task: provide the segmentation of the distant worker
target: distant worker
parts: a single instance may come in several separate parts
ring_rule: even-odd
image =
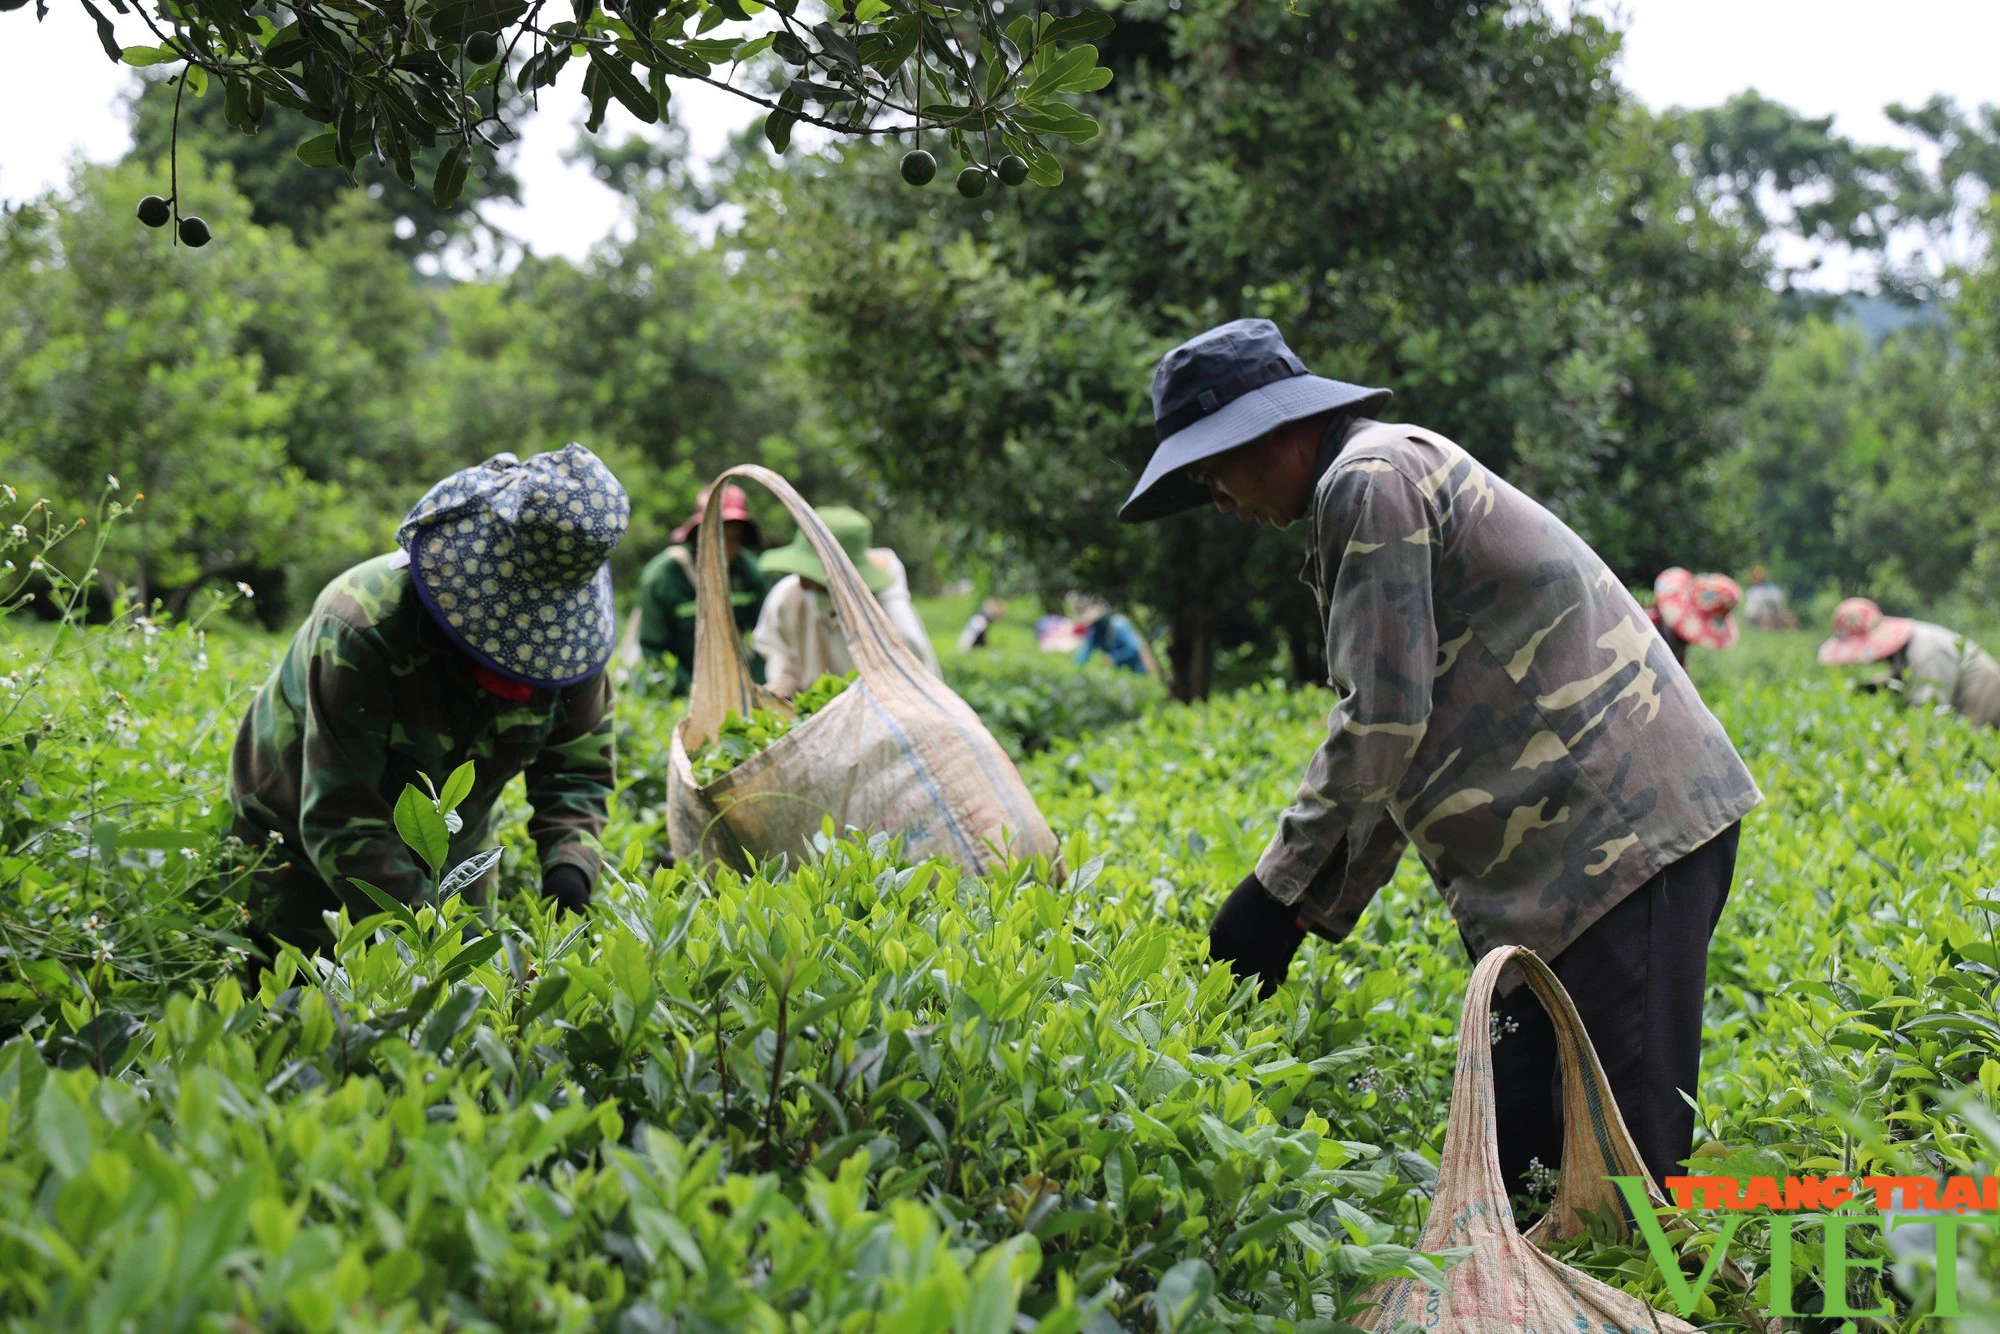
[[[999,598],[987,598],[968,620],[961,632],[956,645],[958,651],[962,653],[986,647],[990,629],[1005,615],[1006,603]]]
[[[1947,707],[1979,726],[2000,726],[2000,662],[1968,638],[1941,625],[1902,617],[1885,617],[1876,602],[1855,596],[1839,603],[1832,616],[1834,634],[1820,646],[1818,657],[1823,665],[1882,663],[1889,669],[1882,675],[1863,683],[1864,688],[1899,691],[1905,703],[1914,707]]]
[[[1731,886],[1741,818],[1762,799],[1750,773],[1632,597],[1595,552],[1557,517],[1446,438],[1416,426],[1370,420],[1389,393],[1311,375],[1270,321],[1244,318],[1208,331],[1167,353],[1154,375],[1152,397],[1159,444],[1120,513],[1127,523],[1155,519],[1208,502],[1244,522],[1305,528],[1335,703],[1326,734],[1259,862],[1222,904],[1210,928],[1211,958],[1274,990],[1308,931],[1342,941],[1413,844],[1474,959],[1501,945],[1529,946],[1547,960],[1574,999],[1644,1163],[1656,1179],[1678,1172],[1692,1145],[1709,943]],[[1559,1163],[1564,1145],[1556,1031],[1529,988],[1515,986],[1498,1005],[1504,1037],[1492,1050],[1500,1165],[1511,1190],[1522,1189],[1532,1161]]]
[[[1783,589],[1771,579],[1764,567],[1757,565],[1750,570],[1743,600],[1745,616],[1752,627],[1761,630],[1772,630],[1792,628],[1796,621],[1788,609]]]
[[[843,675],[855,667],[825,583],[825,571],[802,531],[788,545],[765,552],[760,562],[766,576],[780,576],[770,590],[752,635],[752,645],[765,661],[765,686],[786,699],[826,674]],[[871,547],[872,524],[866,516],[844,505],[819,508],[817,514],[853,562],[865,586],[873,593],[906,644],[933,675],[939,674],[938,661],[929,636],[915,610],[903,565],[892,549]]]
[[[1128,618],[1112,610],[1107,602],[1096,598],[1079,599],[1074,615],[1074,623],[1082,638],[1073,660],[1079,665],[1086,664],[1096,652],[1103,652],[1117,669],[1150,675],[1155,672],[1155,662],[1147,642]]]
[[[265,856],[248,904],[254,935],[311,950],[333,943],[321,914],[347,905],[356,918],[378,909],[351,881],[362,879],[404,904],[418,904],[431,888],[430,873],[398,834],[393,812],[406,784],[441,783],[464,761],[475,763],[475,785],[456,811],[463,824],[450,840],[447,866],[496,846],[496,804],[511,779],[524,774],[544,895],[572,911],[588,905],[600,867],[599,842],[615,780],[610,684],[604,672],[616,632],[608,560],[627,527],[630,505],[617,479],[590,451],[575,444],[521,461],[505,453],[443,479],[411,510],[397,532],[398,552],[368,560],[337,577],[323,591],[241,723],[230,764],[236,836]],[[471,896],[490,890],[490,871]]]
[[[1083,644],[1083,637],[1073,619],[1060,613],[1050,612],[1042,615],[1036,620],[1035,631],[1038,650],[1045,653],[1072,654]]]
[[[1740,591],[1735,581],[1720,573],[1695,575],[1681,567],[1670,567],[1655,578],[1654,603],[1648,615],[1672,652],[1676,663],[1685,666],[1688,645],[1693,644],[1718,650],[1730,649],[1738,640],[1738,628],[1730,616],[1740,600]]]
[[[689,692],[695,652],[695,559],[700,523],[710,495],[704,488],[689,519],[671,534],[672,543],[646,565],[640,576],[638,643],[647,658],[663,664],[668,654],[674,659],[663,684],[667,694],[678,698]],[[753,630],[771,586],[769,577],[761,570],[756,552],[763,546],[761,530],[751,513],[743,489],[728,483],[722,492],[721,513],[730,584],[732,616],[740,634]],[[754,657],[751,664],[753,678],[762,681],[764,664]]]

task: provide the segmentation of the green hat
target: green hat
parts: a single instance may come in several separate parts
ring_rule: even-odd
[[[866,516],[847,506],[830,506],[816,509],[816,514],[852,561],[870,592],[880,593],[890,586],[894,577],[866,557],[872,542],[872,523]],[[784,546],[763,552],[758,558],[762,570],[769,575],[795,574],[823,585],[829,583],[818,555],[813,550],[804,532],[800,531]]]

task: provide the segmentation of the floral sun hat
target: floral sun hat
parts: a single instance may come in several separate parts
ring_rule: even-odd
[[[1682,641],[1720,650],[1732,647],[1738,640],[1738,627],[1729,615],[1740,602],[1741,590],[1734,580],[1722,574],[1693,574],[1679,566],[1663,571],[1654,582],[1655,605],[1660,618]]]
[[[601,670],[613,650],[616,630],[608,559],[627,529],[630,507],[626,493],[611,471],[586,447],[576,443],[522,461],[505,452],[438,482],[406,516],[397,534],[420,599],[446,633],[475,660],[510,679],[533,686],[560,687],[584,680]]]
[[[1886,618],[1878,605],[1868,598],[1852,597],[1837,604],[1832,616],[1833,636],[1823,642],[1818,651],[1818,660],[1823,665],[1843,665],[1876,662],[1891,656],[1907,644],[1915,624],[1910,618]]]

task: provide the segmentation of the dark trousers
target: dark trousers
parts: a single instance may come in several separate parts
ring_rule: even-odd
[[[1733,824],[1707,843],[1660,871],[1611,909],[1550,963],[1577,1008],[1642,1158],[1655,1180],[1685,1172],[1681,1164],[1691,1153],[1694,1112],[1682,1095],[1694,1096],[1697,1087],[1708,947],[1733,879],[1740,825]],[[1561,1166],[1563,1137],[1561,1088],[1554,1026],[1529,987],[1523,984],[1495,1004],[1501,1037],[1492,1050],[1500,1165],[1510,1192],[1521,1193],[1533,1159],[1552,1171]]]

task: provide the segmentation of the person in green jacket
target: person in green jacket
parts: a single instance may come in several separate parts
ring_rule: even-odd
[[[643,570],[640,578],[638,642],[644,656],[665,668],[665,690],[673,698],[688,694],[695,651],[695,552],[699,526],[709,496],[704,488],[689,519],[671,534],[673,544],[654,557]],[[760,568],[756,554],[763,546],[761,530],[752,516],[744,490],[732,484],[724,487],[721,507],[730,580],[733,618],[740,634],[753,630],[772,583]],[[753,679],[763,682],[762,658],[751,658]]]
[[[230,763],[234,831],[257,859],[247,905],[252,935],[268,951],[278,940],[316,951],[333,943],[323,915],[345,905],[356,918],[377,908],[352,882],[362,880],[407,905],[432,895],[430,873],[397,833],[393,810],[407,783],[440,785],[462,762],[474,763],[475,784],[458,808],[446,865],[452,867],[496,846],[497,799],[515,775],[524,775],[544,895],[574,912],[588,905],[601,864],[599,846],[615,776],[610,684],[604,669],[616,636],[608,558],[627,527],[630,503],[615,477],[588,449],[575,444],[522,461],[504,453],[437,483],[397,531],[398,550],[351,568],[328,584],[242,720]],[[491,869],[466,888],[474,900],[491,891]]]

